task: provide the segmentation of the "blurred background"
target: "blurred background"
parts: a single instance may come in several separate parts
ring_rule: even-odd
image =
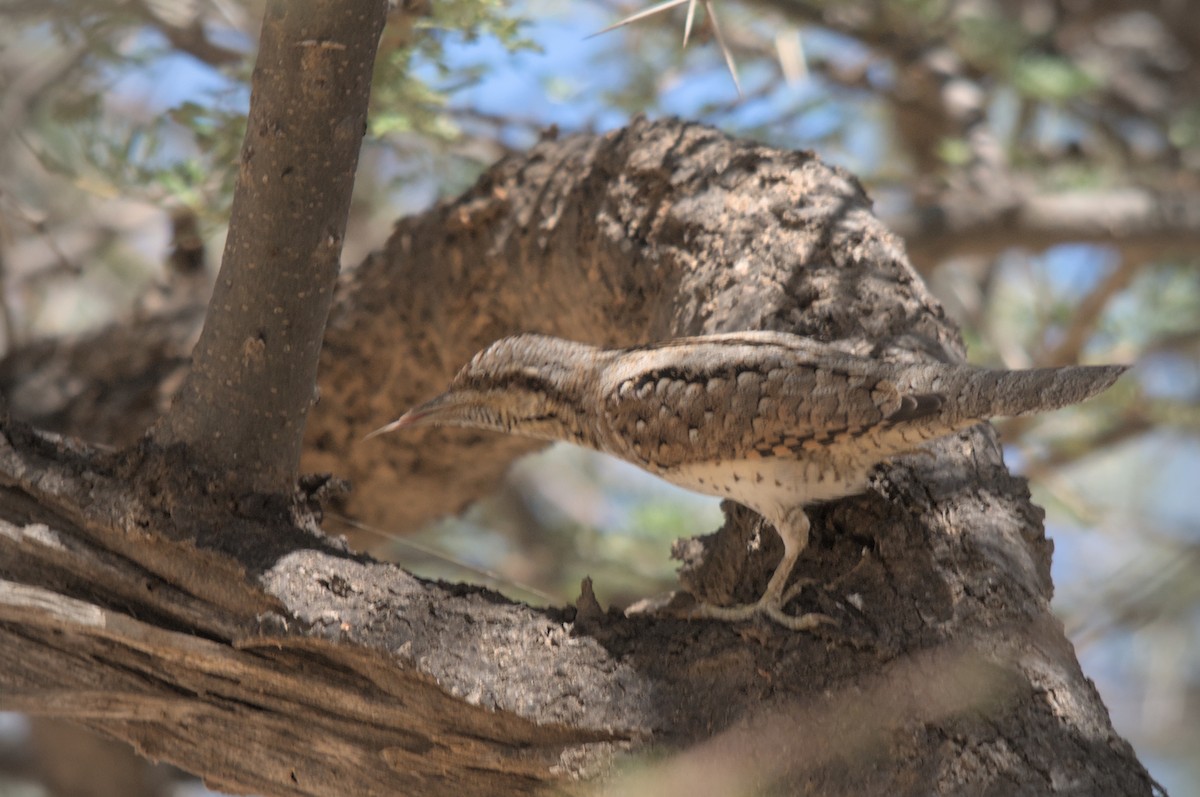
[[[777,146],[812,150],[860,177],[885,221],[906,239],[913,262],[960,325],[977,363],[1011,367],[1087,362],[1131,362],[1134,371],[1100,399],[1049,417],[1000,425],[1010,467],[1029,476],[1055,546],[1056,608],[1116,723],[1154,776],[1176,797],[1200,795],[1200,119],[1200,15],[1183,0],[764,0],[699,4],[687,49],[682,46],[687,3],[597,37],[588,36],[646,7],[612,0],[415,0],[395,6],[378,61],[370,134],[363,153],[344,259],[348,269],[385,241],[394,220],[462,190],[494,160],[532,145],[542,129],[604,131],[636,114],[679,115]],[[45,343],[200,305],[218,263],[244,123],[261,3],[250,0],[0,0],[0,351],[10,372]],[[670,542],[720,526],[717,502],[668,487],[619,462],[557,446],[517,464],[502,491],[428,530],[355,528],[352,519],[329,517],[327,529],[371,536],[385,554],[423,575],[482,582],[531,603],[570,602],[589,573],[602,604],[620,606],[674,587]],[[186,795],[206,792],[180,773],[140,764],[125,748],[52,723],[0,713],[0,795]],[[60,373],[63,394],[87,389]]]

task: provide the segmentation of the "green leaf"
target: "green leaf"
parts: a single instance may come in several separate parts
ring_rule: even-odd
[[[1028,55],[1020,58],[1014,66],[1013,75],[1014,84],[1018,91],[1029,97],[1046,101],[1061,102],[1087,94],[1097,87],[1097,81],[1077,65],[1065,59],[1056,56],[1040,55]]]

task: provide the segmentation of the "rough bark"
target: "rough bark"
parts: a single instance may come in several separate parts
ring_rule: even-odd
[[[295,525],[255,520],[262,508],[238,503],[214,509],[186,491],[147,499],[127,477],[144,463],[51,445],[10,425],[0,452],[0,706],[81,721],[195,772],[222,789],[277,794],[515,794],[578,789],[574,779],[601,777],[613,794],[729,794],[734,786],[769,794],[1148,794],[1152,783],[1112,725],[1050,609],[1050,548],[1023,481],[1007,473],[991,427],[980,426],[881,470],[870,493],[813,511],[813,543],[798,569],[826,587],[805,593],[805,608],[834,614],[842,625],[819,634],[791,634],[776,628],[606,614],[587,599],[575,610],[534,611],[475,588],[427,584],[345,550],[314,532],[300,509]],[[722,329],[765,327],[851,340],[882,357],[961,356],[961,343],[854,181],[806,153],[782,153],[679,122],[638,122],[612,134],[547,142],[494,168],[466,195],[399,225],[386,250],[349,275],[325,338],[321,403],[311,416],[307,464],[354,479],[348,510],[378,523],[413,524],[460,506],[490,485],[525,444],[503,438],[444,433],[359,442],[362,433],[434,392],[474,349],[504,333],[526,328],[609,344]],[[745,544],[756,528],[751,514],[732,507],[723,534],[681,546],[687,584],[710,596],[760,590],[777,550]],[[633,752],[668,754],[689,748],[633,781],[610,781],[610,767]]]
[[[386,0],[310,0],[306,2],[273,1],[267,4],[225,251],[202,334],[193,352],[191,366],[172,407],[150,434],[160,445],[186,444],[196,462],[244,488],[288,494],[297,477],[305,420],[312,401],[320,346],[336,281],[361,141],[364,134],[375,51],[386,15]]]

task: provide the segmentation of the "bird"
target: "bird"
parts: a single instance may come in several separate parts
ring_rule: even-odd
[[[479,352],[455,375],[445,391],[368,434],[366,439],[401,429],[434,426],[464,427],[578,445],[613,455],[680,487],[736,501],[757,513],[775,529],[783,544],[783,555],[758,601],[738,606],[714,606],[700,601],[690,615],[737,622],[760,615],[793,630],[810,630],[832,619],[817,613],[789,615],[784,608],[798,593],[786,585],[810,535],[807,507],[867,491],[870,474],[881,463],[990,418],[1048,411],[1082,401],[1110,387],[1127,367],[1107,364],[1008,371],[947,362],[898,363],[850,353],[846,346],[783,332],[746,331],[676,338],[624,348],[607,348],[529,332],[499,339]]]

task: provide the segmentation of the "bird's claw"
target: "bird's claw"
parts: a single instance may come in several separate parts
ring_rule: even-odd
[[[690,617],[697,618],[714,619],[729,622],[740,622],[750,620],[756,616],[761,615],[788,629],[798,631],[810,631],[823,624],[838,625],[837,621],[828,615],[817,613],[807,613],[795,616],[786,614],[782,607],[787,601],[770,600],[765,596],[756,603],[729,607],[724,607],[701,603],[690,612]],[[793,588],[796,593],[800,590]]]

